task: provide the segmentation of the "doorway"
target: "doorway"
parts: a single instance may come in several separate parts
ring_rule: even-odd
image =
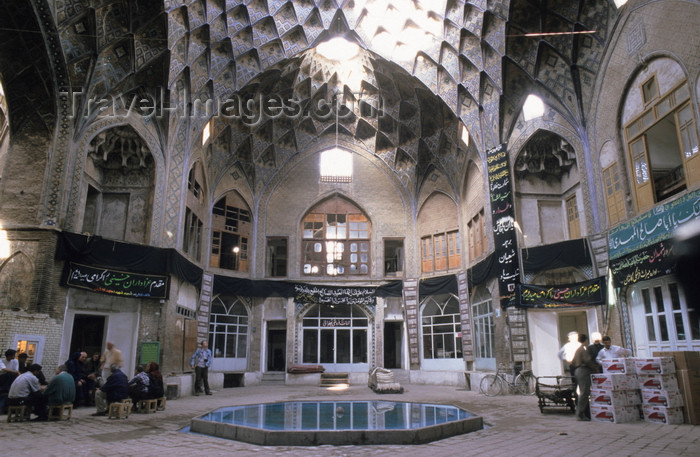
[[[559,314],[559,347],[561,347],[568,342],[568,333],[575,331],[580,334],[584,334],[588,335],[587,315],[585,311],[581,311],[579,312],[565,313]],[[568,372],[568,363],[562,361],[563,374]]]
[[[105,316],[98,315],[76,314],[74,317],[72,334],[71,338],[69,356],[78,351],[86,352],[89,356],[96,352],[101,354],[104,340],[105,322]]]
[[[285,359],[286,349],[286,328],[279,328],[279,326],[273,323],[269,323],[267,334],[267,363],[266,367],[268,372],[284,372],[286,367]]]
[[[384,368],[393,369],[401,369],[402,351],[401,352],[402,345],[402,322],[385,322],[384,327]]]

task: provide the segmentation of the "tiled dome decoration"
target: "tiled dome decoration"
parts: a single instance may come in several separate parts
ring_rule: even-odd
[[[265,180],[290,157],[304,150],[325,134],[331,145],[336,134],[341,141],[359,146],[371,151],[394,170],[407,188],[411,189],[424,178],[423,174],[432,165],[441,170],[459,171],[458,122],[454,114],[421,84],[394,65],[365,51],[357,58],[358,66],[364,69],[361,86],[354,90],[341,83],[336,66],[313,50],[306,50],[298,56],[267,69],[235,93],[227,94],[228,100],[234,100],[235,118],[228,120],[218,116],[215,120],[215,134],[209,159],[212,182],[216,182],[222,173],[235,164],[245,171],[251,187],[255,187],[255,180]],[[289,107],[289,115],[276,116],[277,111],[259,113],[260,100],[276,99],[275,105]],[[244,108],[249,100],[254,111]],[[340,108],[336,109],[336,100],[340,100]]]
[[[89,88],[86,95],[94,97],[129,91],[144,85],[168,87],[172,101],[185,104],[224,96],[240,90],[249,90],[286,65],[306,59],[303,53],[336,34],[346,35],[372,53],[372,71],[376,80],[366,82],[378,90],[393,90],[377,74],[395,79],[399,71],[388,70],[393,64],[421,82],[428,90],[412,90],[404,106],[425,102],[427,95],[436,94],[467,127],[475,143],[483,148],[503,141],[518,115],[525,96],[533,90],[573,121],[580,122],[585,116],[590,91],[616,11],[611,1],[546,2],[541,0],[488,1],[438,0],[178,0],[152,1],[122,0],[56,0],[53,6],[72,86]],[[383,158],[394,165],[422,161],[410,141],[391,134],[391,128],[377,125],[375,143],[380,155],[393,148],[392,157]],[[431,153],[437,153],[441,141],[418,134]],[[350,131],[351,135],[368,135],[360,118]],[[298,148],[303,141],[304,131],[295,133]],[[287,83],[296,91],[301,80]],[[403,130],[412,125],[404,119],[400,121]],[[251,151],[256,161],[262,151]],[[290,153],[278,148],[273,155]],[[527,33],[548,33],[528,38]],[[409,83],[409,78],[401,77],[401,84]],[[315,132],[328,126],[313,126]]]

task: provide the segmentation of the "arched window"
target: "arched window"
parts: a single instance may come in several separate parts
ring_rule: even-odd
[[[444,294],[445,295],[430,296],[425,299],[422,304],[421,320],[423,351],[423,359],[462,359],[462,338],[460,312],[458,299],[454,295]]]
[[[245,363],[247,358],[249,320],[247,308],[241,300],[237,298],[229,300],[218,297],[212,301],[209,322],[209,344],[214,356],[213,368],[217,370],[243,370],[247,367]]]
[[[370,222],[360,209],[345,199],[336,196],[321,203],[311,210],[304,218],[302,224],[302,239],[303,276],[319,276],[368,275],[370,271]]]
[[[368,319],[364,312],[358,307],[349,305],[316,305],[305,315],[302,322],[303,336],[302,362],[313,364],[367,364]]]
[[[696,123],[690,101],[690,88],[679,65],[670,59],[658,59],[653,61],[637,76],[625,101],[624,133],[627,142],[633,187],[635,191],[638,210],[642,211],[666,199],[700,183],[700,158]]]
[[[212,212],[212,238],[210,266],[239,271],[248,271],[248,247],[252,226],[251,213],[246,202],[234,191],[227,193],[215,203]]]

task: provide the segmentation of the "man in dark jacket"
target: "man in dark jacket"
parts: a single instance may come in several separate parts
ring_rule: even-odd
[[[75,352],[65,364],[68,373],[73,377],[75,385],[75,396],[74,407],[77,408],[82,403],[87,403],[87,379],[84,373],[84,364],[87,358],[87,352]]]
[[[119,368],[118,364],[111,364],[110,369],[111,373],[104,385],[97,389],[95,396],[95,400],[97,412],[91,415],[96,416],[103,416],[107,415],[109,404],[120,401],[129,397],[128,392],[128,378]]]

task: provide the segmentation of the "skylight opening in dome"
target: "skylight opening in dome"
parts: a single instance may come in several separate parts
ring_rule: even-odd
[[[615,5],[617,8],[621,8],[624,4],[626,4],[628,0],[614,0]]]
[[[320,163],[321,182],[351,182],[353,173],[352,159],[352,155],[349,151],[334,147],[334,148],[321,152]]]
[[[536,95],[530,94],[527,98],[523,106],[523,117],[525,121],[528,121],[537,118],[542,117],[544,113],[545,109],[543,101]]]
[[[327,59],[335,61],[344,61],[354,59],[359,53],[359,46],[341,37],[335,37],[318,45],[317,52]]]

